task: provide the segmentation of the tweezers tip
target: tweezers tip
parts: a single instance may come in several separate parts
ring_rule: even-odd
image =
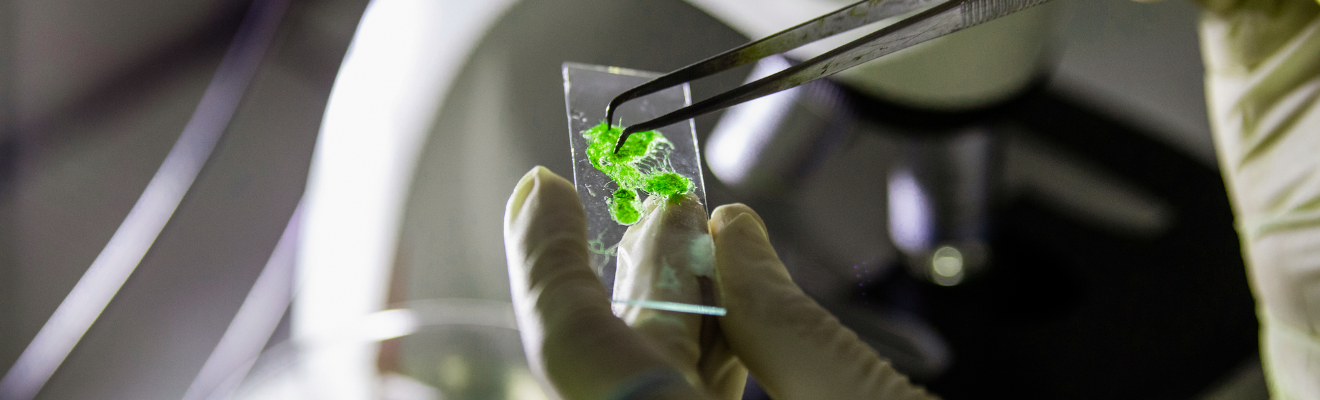
[[[632,133],[626,128],[622,129],[619,137],[616,143],[613,153],[617,155],[628,138]]]

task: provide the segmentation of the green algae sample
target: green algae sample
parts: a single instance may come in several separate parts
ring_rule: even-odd
[[[610,199],[607,199],[611,216],[618,222],[626,225],[635,223],[639,221],[644,211],[639,200],[635,190],[631,189],[620,188],[614,192]]]
[[[643,190],[649,194],[670,197],[687,193],[694,189],[692,180],[676,172],[668,165],[668,157],[674,146],[658,131],[649,131],[632,134],[616,154],[614,147],[622,131],[603,122],[582,133],[589,143],[586,153],[592,165],[616,183],[619,187],[607,201],[611,217],[620,224],[631,225],[640,220],[644,212],[637,190]]]
[[[665,172],[656,174],[647,179],[643,187],[646,192],[654,194],[671,195],[686,193],[691,190],[692,183],[690,179],[675,172]]]

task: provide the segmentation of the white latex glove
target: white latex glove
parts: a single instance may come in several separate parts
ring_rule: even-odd
[[[514,308],[530,367],[562,397],[570,399],[738,399],[748,369],[775,399],[922,399],[931,397],[896,371],[793,284],[770,245],[761,219],[744,205],[717,208],[707,226],[701,206],[690,198],[678,203],[648,201],[648,215],[626,233],[619,250],[619,280],[615,289],[625,297],[662,301],[700,302],[702,273],[710,266],[706,227],[713,236],[715,265],[713,295],[721,296],[729,315],[719,318],[619,306],[621,319],[612,312],[606,292],[589,267],[585,217],[572,183],[538,166],[519,182],[506,207],[505,239]]]
[[[1203,53],[1207,71],[1207,95],[1220,165],[1230,193],[1262,328],[1262,357],[1274,399],[1320,399],[1320,6],[1314,0],[1199,0],[1206,10],[1201,27]]]

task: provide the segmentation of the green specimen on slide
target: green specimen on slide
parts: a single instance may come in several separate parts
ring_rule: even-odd
[[[641,206],[641,202],[636,198],[638,197],[636,191],[632,189],[619,188],[613,193],[612,198],[608,200],[610,215],[618,222],[625,224],[629,224],[634,223],[639,220],[644,211]]]
[[[633,133],[616,154],[614,148],[622,130],[617,127],[610,127],[602,123],[582,133],[589,143],[586,153],[593,166],[612,179],[619,187],[607,201],[612,218],[620,224],[629,225],[638,222],[644,212],[637,190],[641,189],[650,194],[670,197],[690,192],[694,186],[690,179],[672,170],[667,161],[673,146],[663,135],[656,131]]]

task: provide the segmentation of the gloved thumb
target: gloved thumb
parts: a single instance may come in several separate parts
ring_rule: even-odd
[[[647,398],[678,399],[705,398],[704,394],[689,385],[652,346],[612,313],[607,292],[589,266],[585,215],[573,185],[542,167],[536,167],[521,179],[507,203],[504,235],[513,306],[523,345],[533,373],[553,386],[556,392],[567,399],[631,398],[640,394]]]
[[[728,314],[720,320],[726,341],[750,372],[773,398],[781,400],[814,399],[921,399],[934,398],[923,389],[912,384],[827,311],[807,296],[794,284],[770,243],[764,223],[756,213],[743,204],[721,206],[712,213],[710,227],[715,243],[717,279]]]
[[[708,232],[708,221],[705,208],[693,194],[672,197],[650,196],[645,203],[646,213],[642,220],[630,227],[619,242],[614,297],[625,300],[669,303],[712,304],[716,295],[713,285],[713,243]],[[682,372],[686,373],[690,382],[719,398],[739,399],[746,380],[746,371],[728,351],[727,344],[718,330],[718,320],[715,316],[665,311],[617,302],[614,311],[636,332],[647,339]]]

